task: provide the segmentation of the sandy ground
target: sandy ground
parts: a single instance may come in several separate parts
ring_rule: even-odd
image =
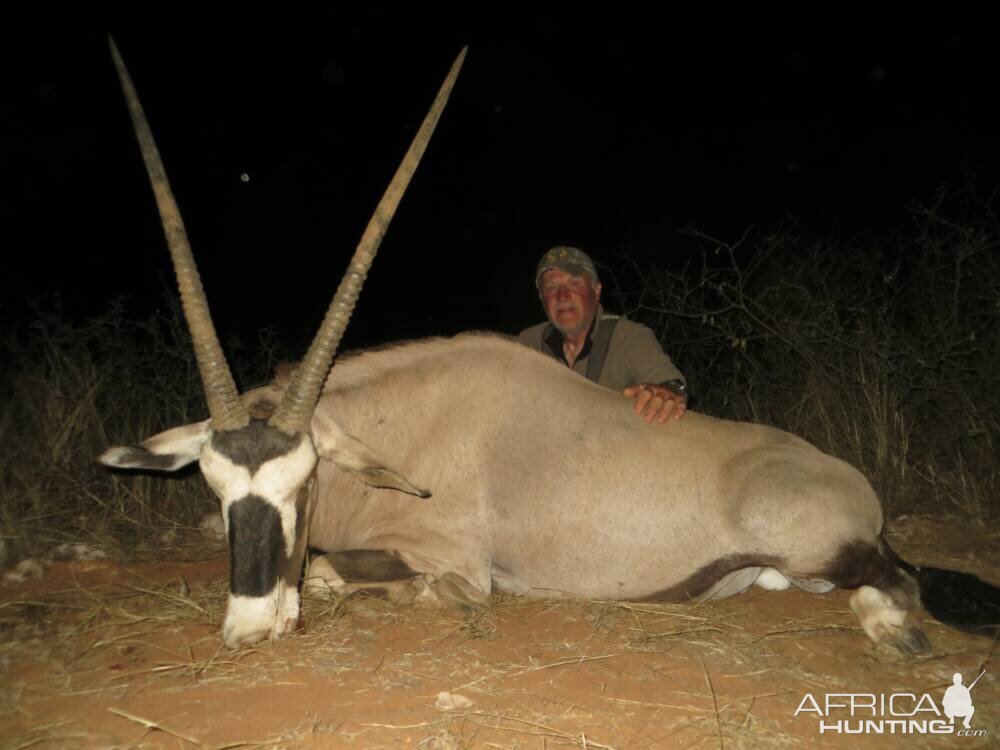
[[[876,647],[863,635],[842,590],[823,595],[755,590],[722,602],[694,607],[495,598],[488,612],[463,620],[361,596],[342,601],[306,599],[302,633],[233,652],[222,647],[218,632],[224,608],[228,563],[218,548],[211,558],[178,562],[52,562],[44,578],[0,589],[0,746],[12,748],[551,748],[759,748],[788,746],[981,748],[997,746],[1000,726],[1000,661],[994,641],[953,632],[924,616],[934,654],[909,662]],[[926,692],[938,707],[955,671],[969,682],[985,670],[973,693],[977,737],[910,734],[848,736],[820,732],[816,711],[794,714],[808,692],[822,705],[827,693],[914,694],[898,701],[905,712]],[[973,571],[997,584],[1000,571],[1000,533],[960,526],[957,519],[910,519],[897,523],[890,538],[908,560]],[[199,556],[198,548],[179,548],[169,556]],[[827,721],[851,718],[846,709],[834,709]],[[938,719],[929,709],[913,718]]]

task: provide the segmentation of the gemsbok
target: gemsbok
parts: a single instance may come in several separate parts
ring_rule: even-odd
[[[314,559],[307,576],[339,593],[395,577],[395,595],[467,607],[481,606],[493,590],[529,595],[660,601],[702,600],[735,594],[755,583],[772,589],[794,585],[819,593],[837,586],[856,590],[850,602],[868,636],[907,653],[927,652],[929,641],[907,613],[923,602],[938,618],[972,631],[996,635],[1000,621],[1000,591],[969,575],[910,567],[892,553],[882,537],[883,515],[875,492],[860,471],[787,432],[757,424],[726,421],[695,413],[664,428],[634,418],[629,399],[590,383],[554,361],[498,335],[475,334],[413,342],[347,357],[329,369],[374,254],[443,110],[466,53],[460,53],[367,228],[308,353],[292,375],[240,396],[222,353],[177,206],[129,75],[112,43],[113,54],[158,204],[207,397],[210,418],[155,435],[136,447],[110,447],[99,459],[110,467],[172,471],[196,461],[220,501],[231,555],[230,593],[223,629],[224,642],[233,647],[287,634],[298,624],[303,563],[307,545],[325,554]]]

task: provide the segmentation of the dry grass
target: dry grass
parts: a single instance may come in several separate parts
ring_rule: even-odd
[[[989,670],[978,689],[982,706],[1000,699],[1000,687],[991,676],[999,667],[994,644],[927,623],[935,654],[912,663],[870,645],[841,597],[809,596],[807,606],[773,607],[783,596],[755,591],[732,599],[692,606],[494,597],[488,610],[462,620],[365,596],[304,598],[303,631],[285,640],[231,651],[223,648],[218,633],[227,597],[224,562],[218,561],[212,574],[197,573],[203,563],[181,564],[176,570],[102,562],[68,564],[24,594],[9,588],[0,604],[1,713],[17,717],[19,730],[0,737],[12,748],[104,747],[109,737],[76,719],[35,713],[43,697],[84,702],[120,722],[114,731],[136,747],[392,747],[407,736],[406,746],[426,748],[532,747],[571,748],[690,746],[739,748],[788,747],[809,742],[804,721],[790,722],[789,713],[804,692],[942,692],[955,669],[968,673]],[[163,708],[196,692],[204,706],[258,689],[273,697],[310,685],[330,699],[306,718],[293,707],[262,705],[260,710],[289,717],[282,726],[219,740],[185,713]],[[912,517],[889,529],[893,545],[909,559],[988,575],[1000,570],[995,533],[944,532],[937,519]],[[472,707],[455,711],[434,710],[435,698],[442,689],[472,700]],[[983,710],[975,726],[1000,731],[996,717]],[[906,737],[906,748],[934,746],[922,737]]]
[[[805,692],[857,691],[860,678],[875,679],[885,691],[943,690],[957,664],[967,671],[993,661],[988,643],[931,624],[935,656],[910,664],[867,644],[842,600],[814,596],[808,609],[761,612],[757,605],[776,595],[759,593],[696,606],[495,598],[488,610],[464,621],[363,596],[347,598],[307,597],[304,601],[304,631],[292,638],[233,651],[222,649],[217,631],[227,596],[222,566],[213,580],[188,583],[185,578],[132,570],[124,579],[95,585],[87,581],[0,604],[1,660],[7,673],[1,699],[6,713],[21,715],[30,729],[10,738],[12,747],[94,746],[104,741],[72,721],[30,721],[38,695],[83,700],[133,726],[136,747],[389,747],[405,735],[413,748],[521,747],[652,747],[676,741],[687,747],[788,747],[806,741],[778,707]],[[169,712],[131,707],[142,696],[158,695],[156,706],[189,694],[224,696],[255,687],[277,692],[309,684],[320,686],[329,697],[329,712],[293,722],[281,732],[223,742],[208,740]],[[435,696],[441,688],[471,699],[475,705],[455,712],[434,711]],[[898,545],[905,554],[916,554],[933,525],[913,523]],[[37,669],[30,683],[10,678],[28,651]],[[402,712],[386,696],[405,696],[409,708]],[[983,683],[983,699],[999,693],[995,682]],[[960,557],[937,557],[934,563],[956,567]],[[363,712],[373,702],[387,701],[382,713]],[[930,746],[920,737],[910,737],[906,747]],[[977,725],[1000,729],[985,715]],[[630,737],[645,737],[635,745],[624,741]]]
[[[129,318],[123,306],[114,304],[106,314],[85,323],[70,323],[55,313],[39,311],[36,321],[6,329],[0,339],[0,358],[10,364],[0,371],[0,442],[4,447],[0,475],[0,566],[28,557],[41,557],[58,544],[80,541],[115,558],[160,555],[156,547],[175,547],[174,535],[191,535],[203,514],[217,505],[196,469],[172,475],[142,475],[110,472],[96,464],[96,457],[110,445],[140,441],[161,430],[204,417],[205,407],[186,327],[174,302],[165,314],[138,321]],[[244,385],[262,382],[269,376],[277,349],[266,332],[262,335],[263,351],[249,351],[234,341],[228,346],[234,370]]]

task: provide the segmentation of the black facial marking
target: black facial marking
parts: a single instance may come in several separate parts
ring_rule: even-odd
[[[272,591],[282,570],[283,565],[287,557],[280,516],[274,507],[258,496],[250,495],[233,503],[229,508],[229,542],[231,563],[230,578],[231,594],[260,597]]]
[[[681,602],[691,600],[703,594],[722,578],[732,572],[750,567],[782,567],[783,561],[776,556],[744,554],[730,554],[704,566],[679,584],[643,597],[638,601],[659,602]]]
[[[212,446],[235,464],[247,468],[252,476],[261,465],[269,460],[288,454],[298,446],[303,438],[303,434],[299,433],[293,436],[288,435],[260,420],[253,420],[244,428],[214,433],[212,437]]]

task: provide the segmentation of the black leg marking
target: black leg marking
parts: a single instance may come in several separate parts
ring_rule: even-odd
[[[653,593],[637,600],[648,602],[682,602],[697,598],[709,590],[712,586],[726,575],[735,571],[750,567],[771,567],[780,569],[784,563],[782,559],[774,556],[746,554],[732,554],[718,559],[704,566],[679,584]]]
[[[383,550],[350,550],[327,553],[326,558],[345,582],[350,583],[383,582],[405,580],[411,579],[419,575],[402,561],[397,553]]]
[[[851,608],[858,616],[865,633],[877,644],[891,647],[908,656],[924,655],[931,651],[930,643],[922,630],[907,614],[920,605],[919,589],[916,579],[889,556],[891,552],[883,542],[855,541],[843,544],[824,574],[826,578],[841,587],[857,589],[850,599]]]
[[[863,586],[870,586],[879,590],[890,596],[896,605],[905,610],[914,609],[920,605],[918,584],[914,578],[880,551],[879,547],[870,542],[856,541],[843,544],[833,561],[820,576],[842,588],[853,589]]]

